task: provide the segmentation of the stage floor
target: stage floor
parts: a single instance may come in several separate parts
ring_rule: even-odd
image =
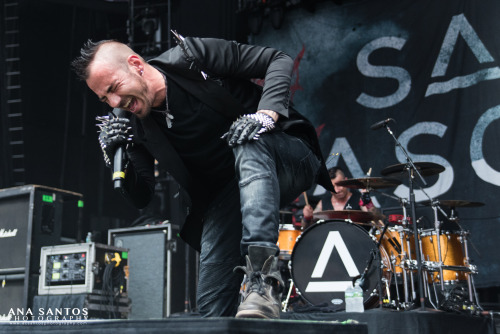
[[[350,319],[358,322],[367,324],[369,334],[446,334],[472,333],[477,334],[496,334],[495,323],[494,318],[483,316],[472,316],[464,314],[456,314],[447,312],[432,310],[428,310],[422,311],[417,309],[408,311],[398,311],[387,309],[371,309],[361,313],[348,313],[344,312],[326,313],[284,313],[282,318],[299,320],[304,319],[320,321],[324,320],[337,321],[342,322]]]
[[[0,333],[62,333],[74,334],[101,333],[120,334],[137,333],[152,334],[156,333],[217,334],[223,333],[252,334],[282,333],[291,334],[324,334],[328,333],[343,334],[422,334],[463,334],[496,334],[494,319],[488,317],[472,316],[436,311],[397,311],[373,309],[362,313],[330,312],[320,313],[283,313],[280,320],[241,319],[223,318],[202,319],[194,315],[179,315],[165,319],[137,320],[99,320],[77,321],[18,321],[0,322]]]

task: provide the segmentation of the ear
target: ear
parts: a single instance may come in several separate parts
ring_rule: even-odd
[[[144,64],[141,58],[136,55],[132,54],[127,58],[127,62],[132,71],[138,73],[136,74],[142,75],[142,74],[144,70]]]

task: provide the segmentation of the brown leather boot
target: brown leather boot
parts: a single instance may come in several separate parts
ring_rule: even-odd
[[[236,318],[259,318],[276,319],[280,317],[281,303],[281,294],[284,284],[278,269],[278,259],[275,255],[277,250],[271,247],[257,246],[249,246],[248,253],[246,257],[246,266],[235,267],[235,271],[242,270],[246,275],[244,283],[245,288],[243,294],[243,298],[242,302],[239,306]]]

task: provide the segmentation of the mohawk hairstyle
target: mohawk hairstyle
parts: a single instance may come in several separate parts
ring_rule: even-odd
[[[111,42],[117,42],[114,40],[104,40],[97,42],[93,42],[89,39],[80,50],[80,55],[71,62],[71,67],[80,80],[85,81],[87,80],[89,74],[88,71],[89,66],[92,62],[100,46],[106,43]]]
[[[342,169],[336,166],[329,169],[328,168],[328,172],[330,179],[334,179],[337,175],[339,173],[345,175],[345,174]]]

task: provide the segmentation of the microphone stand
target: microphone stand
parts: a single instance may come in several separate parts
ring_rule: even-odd
[[[386,128],[389,134],[390,134],[405,156],[407,161],[406,168],[408,172],[409,186],[409,196],[411,211],[411,216],[413,223],[414,221],[413,228],[416,254],[417,258],[418,280],[419,285],[420,305],[421,310],[424,311],[425,309],[425,303],[423,282],[422,271],[422,262],[419,241],[418,234],[418,230],[416,220],[415,195],[413,185],[414,172],[418,175],[424,186],[427,184],[410,157],[407,152],[395,136],[387,124],[384,127]]]

